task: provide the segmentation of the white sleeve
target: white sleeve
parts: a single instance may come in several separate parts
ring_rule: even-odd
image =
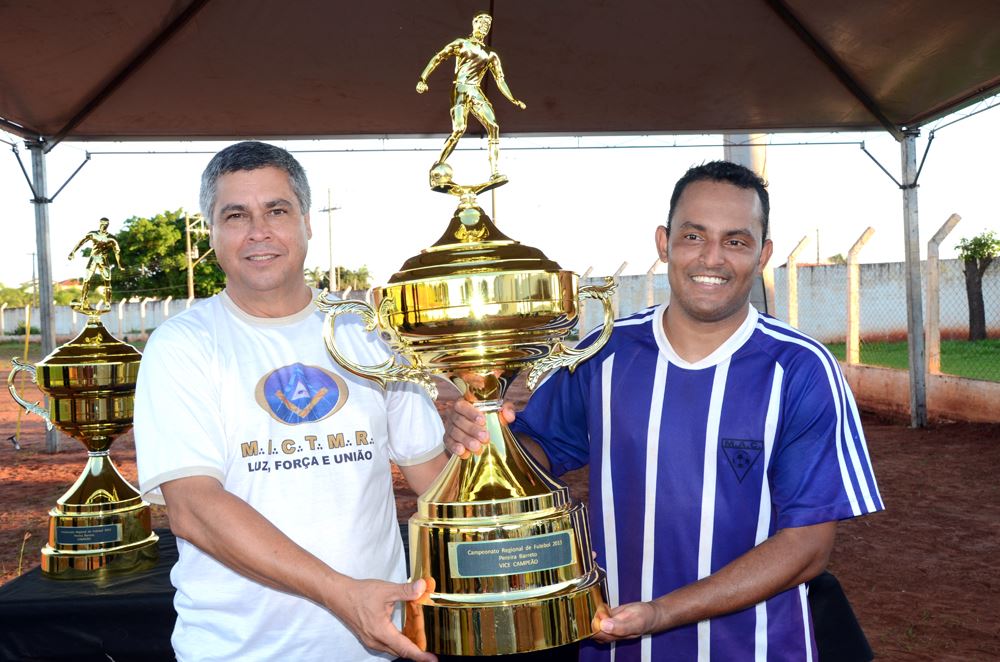
[[[213,364],[204,332],[199,333],[187,324],[166,324],[153,333],[141,359],[136,392],[134,418],[134,430],[140,491],[148,501],[163,504],[163,498],[159,486],[164,482],[190,476],[211,476],[224,483],[225,460],[223,423],[220,413],[220,395],[218,379],[212,377]]]
[[[432,459],[444,451],[443,437],[444,431],[442,420],[429,396],[422,386],[411,383],[391,382],[385,391],[389,436],[389,449],[390,457],[397,465],[404,466],[417,465]]]
[[[432,459],[444,451],[443,435],[444,427],[433,401],[423,387],[409,382],[390,382],[385,390],[385,401],[389,441],[389,457],[395,464],[402,466],[413,466]],[[338,346],[347,349],[342,351],[353,360],[363,365],[378,365],[392,355],[388,347],[375,333],[366,331],[360,318],[352,315],[338,320],[335,332]]]

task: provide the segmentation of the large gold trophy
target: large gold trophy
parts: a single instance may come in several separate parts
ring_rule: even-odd
[[[475,17],[472,36],[454,41],[431,59],[418,84],[418,93],[427,90],[426,77],[444,58],[457,58],[452,114],[454,131],[430,175],[431,189],[456,196],[461,200],[444,234],[435,244],[406,261],[386,286],[373,290],[374,304],[321,297],[318,305],[328,313],[324,339],[333,358],[352,373],[380,382],[409,381],[421,384],[436,398],[437,392],[430,375],[443,375],[485,415],[489,441],[480,455],[453,456],[433,485],[419,499],[410,523],[411,579],[426,579],[427,593],[406,607],[404,633],[425,650],[454,655],[498,655],[553,648],[591,636],[599,612],[605,608],[604,572],[593,562],[586,511],[521,448],[499,414],[505,391],[521,370],[530,369],[527,382],[532,389],[545,371],[562,366],[571,369],[603,347],[613,329],[610,298],[614,285],[578,288],[578,277],[533,249],[503,235],[476,202],[476,194],[508,182],[497,170],[498,134],[492,109],[478,85],[486,70],[492,71],[504,96],[523,108],[504,83],[498,57],[482,41],[491,23],[488,14]],[[470,111],[489,131],[490,180],[469,186],[454,183],[451,167],[444,163],[462,132]],[[339,352],[334,333],[337,316],[359,314],[405,362],[395,358],[377,366],[361,366]],[[584,350],[571,349],[562,342],[577,321],[579,299],[599,299],[604,305],[604,327],[598,339]]]
[[[137,490],[122,477],[108,455],[112,440],[132,427],[134,393],[141,355],[135,348],[114,338],[99,320],[110,304],[110,258],[118,262],[118,244],[107,232],[108,219],[101,219],[100,229],[89,232],[69,256],[88,242],[92,245],[81,297],[72,307],[88,317],[86,326],[76,338],[61,346],[35,365],[25,364],[14,358],[8,380],[9,392],[23,408],[44,418],[49,429],[54,427],[85,444],[89,457],[82,475],[49,512],[49,541],[42,550],[41,570],[47,576],[60,579],[98,579],[110,574],[132,572],[155,566],[158,556],[158,536],[152,532],[150,509]],[[48,409],[22,399],[15,389],[15,376],[25,371],[48,397]],[[89,302],[91,281],[97,274],[103,281],[97,303]]]

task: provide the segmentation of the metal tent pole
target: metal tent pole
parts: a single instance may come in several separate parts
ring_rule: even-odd
[[[44,144],[40,141],[30,141],[25,144],[31,154],[32,168],[32,182],[34,194],[32,201],[35,213],[38,278],[38,297],[40,314],[39,325],[41,330],[42,354],[47,355],[55,349],[55,329],[54,320],[55,314],[50,249],[48,205],[51,201],[47,195],[47,182]],[[58,433],[54,428],[46,431],[46,450],[55,453],[58,449]]]
[[[916,161],[916,139],[919,134],[918,130],[907,130],[901,143],[903,205],[904,217],[905,272],[907,312],[911,427],[925,427],[927,423],[927,407],[925,367],[926,363],[926,353],[922,304],[918,201],[916,180],[919,174]]]

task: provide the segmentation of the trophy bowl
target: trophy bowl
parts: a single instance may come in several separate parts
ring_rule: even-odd
[[[467,202],[458,208],[441,240],[405,262],[387,285],[373,290],[373,304],[321,296],[316,305],[328,313],[323,336],[333,359],[352,372],[385,385],[392,380],[420,383],[436,398],[437,390],[431,375],[444,376],[485,416],[489,440],[479,455],[452,456],[431,487],[418,498],[417,511],[409,521],[411,580],[425,578],[429,590],[405,609],[404,633],[423,649],[449,655],[498,655],[541,650],[571,643],[592,635],[596,615],[605,607],[605,574],[593,561],[585,506],[570,499],[567,488],[547,474],[519,444],[499,414],[505,392],[520,371],[528,368],[528,386],[532,389],[546,371],[563,366],[571,369],[600,350],[614,326],[610,300],[614,285],[610,278],[604,286],[578,287],[578,276],[561,268],[535,248],[526,247],[502,234],[480,207]],[[360,314],[369,330],[376,330],[395,355],[380,366],[361,366],[339,352],[333,332],[340,314]],[[604,326],[598,338],[584,350],[572,349],[562,342],[577,323],[580,299],[597,298],[604,305]]]
[[[33,366],[13,358],[7,385],[12,396],[25,410],[42,417],[50,429],[54,426],[82,443],[88,449],[88,461],[83,473],[50,511],[48,541],[42,551],[41,569],[46,576],[61,579],[95,579],[111,574],[137,571],[154,566],[158,557],[158,536],[152,532],[150,509],[137,490],[122,477],[109,457],[109,449],[115,438],[132,427],[134,394],[141,355],[135,348],[114,338],[93,313],[80,334]],[[38,387],[48,398],[48,408],[24,400],[16,390],[15,379],[19,372],[27,372]]]

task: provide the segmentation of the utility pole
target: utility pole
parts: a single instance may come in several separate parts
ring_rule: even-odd
[[[31,281],[32,285],[32,298],[33,304],[37,307],[39,304],[38,285],[36,271],[37,259],[36,261],[37,254],[33,252],[29,254],[32,256],[32,277]]]
[[[205,234],[204,220],[200,213],[189,217],[186,213],[184,218],[185,226],[186,252],[187,260],[187,291],[189,300],[194,298],[194,268],[197,264],[211,253],[213,249],[211,248],[202,256],[198,256],[197,246],[192,244],[192,228],[196,228],[194,231],[200,234]]]
[[[332,212],[341,208],[339,206],[335,207],[332,204],[331,190],[328,186],[327,207],[318,211],[327,213],[328,221],[328,263],[329,267],[328,274],[328,291],[335,292],[339,291],[339,280],[333,259]]]

